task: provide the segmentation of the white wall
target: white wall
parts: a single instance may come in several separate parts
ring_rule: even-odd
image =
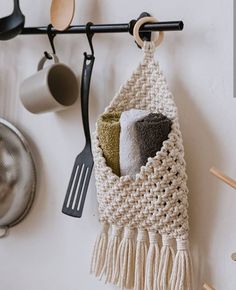
[[[183,20],[185,24],[184,32],[167,32],[164,43],[157,51],[156,55],[165,71],[179,108],[189,176],[191,238],[197,285],[196,289],[201,289],[201,284],[206,281],[214,285],[216,289],[236,290],[236,263],[230,259],[230,254],[236,250],[236,192],[209,175],[209,169],[213,164],[236,178],[235,162],[236,158],[236,139],[235,135],[236,113],[235,100],[232,90],[233,83],[232,78],[232,9],[233,1],[215,0],[164,0],[137,0],[133,1],[87,0],[77,2],[76,15],[74,23],[85,23],[90,20],[96,23],[111,23],[126,22],[136,17],[143,11],[147,11],[161,20]],[[38,169],[38,187],[37,196],[32,210],[26,220],[11,230],[9,237],[0,241],[0,290],[66,290],[115,289],[111,286],[106,286],[89,275],[89,264],[92,246],[99,228],[97,213],[94,177],[91,182],[82,219],[74,219],[62,214],[61,209],[75,156],[83,149],[84,139],[81,121],[80,103],[70,110],[61,113],[36,116],[29,113],[23,108],[18,99],[18,88],[21,81],[35,71],[38,61],[44,50],[49,49],[49,44],[46,36],[20,36],[8,42],[0,42],[0,87],[1,115],[12,121],[23,131],[30,141]],[[94,36],[96,59],[92,81],[90,111],[91,127],[94,128],[95,120],[121,85],[131,73],[142,56],[142,52],[136,47],[131,36],[127,34],[109,34]],[[56,40],[57,52],[62,61],[71,66],[80,77],[82,66],[82,54],[87,45],[85,36],[81,35],[73,36],[58,36]],[[22,8],[26,16],[26,26],[48,25],[50,1],[21,0]],[[10,11],[10,1],[6,0],[0,2],[2,15]]]

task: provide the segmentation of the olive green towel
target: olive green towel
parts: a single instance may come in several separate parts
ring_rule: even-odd
[[[141,164],[144,165],[146,164],[149,157],[154,157],[157,151],[161,149],[163,141],[167,140],[169,134],[171,130],[172,121],[162,114],[160,113],[150,113],[149,115],[140,120],[136,122],[135,126],[137,134],[137,139],[139,143],[141,159]]]
[[[102,149],[104,158],[106,159],[107,166],[111,167],[112,171],[117,175],[120,176],[119,152],[120,129],[120,113],[115,112],[113,113],[108,113],[102,114],[99,118],[97,123],[98,137],[101,149]]]

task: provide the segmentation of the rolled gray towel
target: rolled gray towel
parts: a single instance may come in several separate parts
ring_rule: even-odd
[[[137,121],[141,120],[150,113],[147,111],[135,109],[130,109],[130,110],[122,112],[120,120],[120,125],[121,129],[120,134],[120,168],[121,176],[128,175],[132,176],[134,178],[136,174],[140,171],[141,163],[141,158],[139,144],[137,140],[135,125]]]
[[[164,141],[168,139],[168,135],[171,130],[172,121],[162,114],[160,113],[151,113],[142,119],[136,122],[135,126],[137,134],[137,138],[140,149],[141,158],[141,162],[142,166],[146,164],[149,157],[153,157],[157,154],[155,153],[160,150]]]

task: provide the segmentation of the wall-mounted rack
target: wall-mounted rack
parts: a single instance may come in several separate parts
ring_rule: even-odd
[[[93,33],[121,33],[128,32],[132,34],[133,28],[137,20],[132,20],[128,23],[112,24],[94,24],[90,26],[90,31]],[[161,31],[182,31],[184,26],[183,21],[171,21],[169,22],[161,22],[146,24],[140,29],[140,32]],[[67,30],[63,31],[58,31],[53,28],[52,27],[51,31],[56,34],[81,34],[86,33],[86,25],[73,25],[75,26],[70,26]],[[40,27],[26,27],[22,30],[21,34],[25,35],[40,34],[47,34],[47,26]]]
[[[133,34],[133,30],[136,23],[140,18],[151,16],[148,12],[142,12],[138,18],[132,20],[128,23],[106,24],[94,24],[91,22],[89,22],[85,25],[76,25],[70,26],[65,30],[56,30],[50,23],[48,26],[30,27],[24,27],[25,17],[22,13],[19,7],[19,2],[16,2],[18,9],[21,14],[20,23],[18,18],[13,15],[14,17],[11,15],[0,20],[2,24],[0,31],[0,40],[8,40],[15,37],[19,34],[26,35],[39,35],[46,34],[50,35],[50,41],[52,42],[53,38],[58,34],[88,34],[88,30],[93,35],[96,33],[127,33]],[[161,32],[164,31],[179,31],[183,30],[184,26],[183,21],[171,21],[159,22],[154,20],[154,22],[152,21],[143,24],[139,29],[140,37],[144,40],[150,41],[151,37],[151,31],[157,31]]]

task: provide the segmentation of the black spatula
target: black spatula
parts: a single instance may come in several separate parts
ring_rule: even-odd
[[[90,134],[88,113],[89,95],[90,83],[93,66],[95,58],[93,54],[89,55],[86,53],[84,53],[84,60],[82,77],[81,90],[81,100],[82,118],[86,142],[85,146],[83,150],[76,158],[67,190],[66,196],[64,202],[62,210],[63,213],[71,216],[81,218],[83,209],[87,191],[93,166],[93,157],[91,147],[91,141]]]

